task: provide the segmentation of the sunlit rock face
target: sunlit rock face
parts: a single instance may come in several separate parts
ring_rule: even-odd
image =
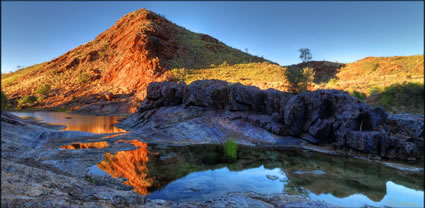
[[[109,144],[105,141],[100,141],[102,142],[83,143],[75,143],[68,145],[61,146],[62,149],[80,149],[97,148],[104,148],[109,146]]]
[[[118,151],[115,155],[108,152],[104,154],[104,160],[96,165],[101,169],[113,177],[117,178],[120,177],[129,179],[123,183],[134,187],[134,191],[140,194],[144,195],[148,194],[148,188],[152,186],[154,178],[148,178],[147,176],[149,171],[146,164],[149,160],[148,153],[149,155],[149,151],[147,148],[147,144],[138,140],[126,141],[117,141],[122,142],[133,144],[138,149],[127,151]]]

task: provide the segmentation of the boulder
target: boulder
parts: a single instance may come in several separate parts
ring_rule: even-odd
[[[268,89],[264,91],[265,97],[264,101],[265,109],[265,113],[271,115],[275,112],[279,112],[281,104],[280,105],[281,97],[283,97],[283,94],[290,94],[288,93],[280,92],[280,91],[273,89]]]
[[[405,137],[423,141],[424,139],[424,118],[423,116],[419,116],[408,114],[389,114],[387,124],[389,128],[389,132],[392,134],[397,134]]]
[[[332,125],[332,120],[326,119],[327,120],[323,120],[319,119],[309,128],[308,133],[312,135],[316,138],[322,143],[328,143],[332,142],[333,136],[331,135]]]
[[[365,153],[371,154],[378,155],[380,150],[380,145],[379,145],[382,140],[384,140],[386,135],[385,132],[375,131],[353,131],[349,132],[346,138],[346,146],[352,149]]]
[[[184,94],[183,102],[185,105],[189,105],[207,107],[211,107],[219,109],[223,109],[227,108],[228,102],[228,97],[227,88],[229,84],[227,82],[219,80],[199,80],[195,81],[188,86],[187,87]]]
[[[266,107],[265,103],[266,93],[257,87],[251,86],[245,86],[239,83],[228,86],[228,90],[230,110],[239,111],[246,111],[259,112],[266,113]]]

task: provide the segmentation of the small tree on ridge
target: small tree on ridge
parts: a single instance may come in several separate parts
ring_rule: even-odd
[[[310,49],[306,48],[302,48],[298,50],[300,52],[300,56],[298,57],[303,61],[301,62],[306,62],[312,59],[312,52],[311,54]]]

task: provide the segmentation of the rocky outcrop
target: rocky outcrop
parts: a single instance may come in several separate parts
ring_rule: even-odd
[[[121,124],[121,127],[134,129],[141,128],[151,120],[158,120],[159,115],[165,115],[159,107],[176,106],[180,105],[186,109],[191,109],[195,106],[205,108],[209,112],[219,110],[229,116],[233,115],[242,120],[279,136],[289,136],[302,138],[311,143],[322,145],[330,145],[336,149],[341,151],[362,153],[379,157],[403,159],[418,159],[423,158],[423,118],[399,115],[388,115],[382,108],[370,106],[351,96],[347,92],[336,90],[319,90],[297,94],[286,93],[271,89],[263,91],[256,87],[239,84],[233,84],[218,80],[198,80],[189,85],[166,82],[152,83],[148,86],[147,97],[137,112]],[[209,114],[204,112],[202,116]]]

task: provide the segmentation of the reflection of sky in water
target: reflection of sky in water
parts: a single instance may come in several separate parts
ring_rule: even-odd
[[[68,127],[62,130],[69,131],[80,131],[94,133],[113,133],[124,132],[125,130],[115,127],[114,124],[118,122],[116,120],[123,117],[117,116],[95,116],[85,115],[73,114],[62,112],[10,112],[13,114],[20,117],[26,116],[38,118],[42,121],[51,124],[64,125]]]
[[[196,172],[172,182],[162,189],[153,192],[147,198],[156,199],[181,200],[205,200],[219,197],[230,192],[244,192],[251,191],[264,194],[279,193],[283,192],[285,186],[288,182],[286,175],[280,168],[266,169],[262,166],[261,167],[237,171],[230,171],[227,167],[219,169]],[[340,198],[336,197],[331,194],[315,194],[306,189],[309,197],[314,200],[320,200],[341,206],[358,207],[365,205],[370,205],[380,207],[388,206],[393,207],[423,207],[424,200],[423,191],[418,191],[396,184],[389,180],[386,184],[386,195],[381,201],[377,202],[372,201],[366,196],[362,194],[354,194],[348,197]],[[265,176],[272,175],[280,177],[276,180],[270,180]]]
[[[267,194],[276,193],[281,193],[283,189],[283,184],[278,180],[287,180],[286,176],[279,168],[271,169],[265,169],[262,165],[261,167],[239,171],[230,171],[227,167],[214,170],[201,171],[190,174],[167,185],[164,189],[156,191],[147,197],[154,199],[184,200],[185,199],[196,200],[200,199],[203,200],[216,198],[225,195],[229,192],[246,192],[250,191]],[[276,180],[271,180],[266,177],[266,175],[274,175],[280,178]],[[199,191],[193,191],[189,189],[199,189]]]
[[[381,207],[385,206],[394,207],[423,207],[424,199],[424,191],[418,191],[404,187],[404,186],[396,184],[391,181],[387,181],[386,186],[387,193],[381,201],[375,202],[369,199],[365,196],[361,194],[354,194],[348,197],[342,198],[337,198],[330,194],[322,194],[316,195],[312,193],[309,194],[310,198],[316,200],[323,200],[330,203],[342,206],[359,207],[366,205]]]

